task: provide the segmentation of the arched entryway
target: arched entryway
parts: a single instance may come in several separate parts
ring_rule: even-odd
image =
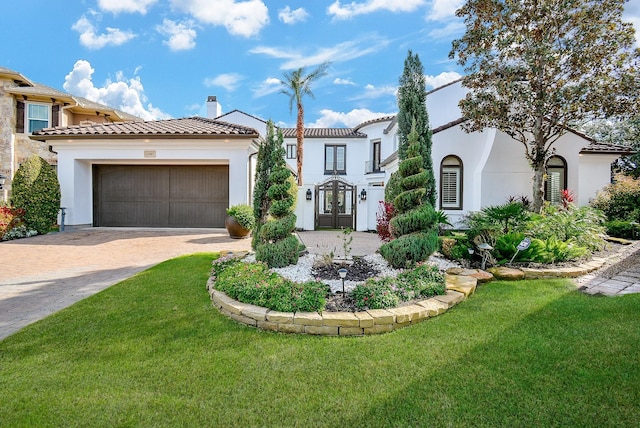
[[[315,217],[315,229],[331,229],[348,228],[355,229],[356,192],[356,188],[341,180],[335,179],[316,186]]]

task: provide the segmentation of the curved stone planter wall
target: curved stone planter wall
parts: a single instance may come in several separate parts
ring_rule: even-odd
[[[639,241],[623,253],[606,258],[596,258],[574,267],[562,268],[538,269],[525,268],[519,269],[496,269],[489,275],[485,272],[472,269],[463,269],[455,268],[445,275],[447,295],[437,296],[409,305],[391,309],[369,310],[355,313],[347,312],[323,312],[322,314],[306,312],[288,313],[273,311],[265,308],[236,301],[214,288],[214,281],[211,277],[206,285],[213,303],[222,313],[243,324],[261,329],[286,333],[295,333],[321,335],[357,336],[384,333],[399,329],[438,315],[446,311],[474,293],[478,283],[491,281],[494,277],[505,280],[512,279],[573,278],[585,275],[602,267],[607,263],[614,263],[623,258],[625,254],[640,247]]]
[[[352,313],[353,312],[303,312],[289,313],[274,311],[265,308],[236,301],[214,288],[214,280],[210,277],[207,287],[213,303],[222,313],[243,324],[261,329],[286,333],[294,333],[341,336],[358,336],[384,333],[399,329],[438,315],[459,303],[475,291],[477,283],[475,278],[462,276],[446,275],[447,294],[416,302],[411,305],[388,309],[378,309]]]

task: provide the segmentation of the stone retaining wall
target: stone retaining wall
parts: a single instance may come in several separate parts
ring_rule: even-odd
[[[390,332],[441,314],[465,299],[475,291],[477,280],[471,277],[458,277],[446,274],[447,294],[415,302],[411,305],[388,309],[379,309],[356,312],[325,312],[321,313],[311,312],[303,312],[289,313],[273,311],[266,308],[240,302],[230,298],[225,293],[215,290],[213,277],[208,280],[207,287],[213,303],[223,314],[243,324],[261,329],[286,333],[341,336],[358,336]]]

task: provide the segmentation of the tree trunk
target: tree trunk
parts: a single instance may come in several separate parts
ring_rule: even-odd
[[[302,168],[303,160],[303,151],[304,129],[304,109],[302,103],[298,103],[297,106],[298,111],[296,128],[297,150],[297,182],[298,186],[302,186],[303,184]]]
[[[536,213],[540,213],[544,202],[544,177],[545,173],[544,162],[539,165],[534,166],[533,185],[533,198],[532,211]]]

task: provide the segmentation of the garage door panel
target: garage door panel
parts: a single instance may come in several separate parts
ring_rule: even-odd
[[[228,168],[221,168],[193,167],[189,169],[181,168],[175,168],[171,170],[170,199],[176,201],[197,201],[204,200],[214,202],[228,202]],[[189,186],[184,184],[189,182]]]
[[[94,226],[169,227],[224,227],[228,202],[228,166],[186,166],[94,165]]]
[[[223,227],[225,223],[227,203],[196,203],[192,202],[178,203],[171,203],[171,210],[169,220],[170,227],[197,227],[202,224],[221,225],[223,226],[209,226],[212,227]]]

